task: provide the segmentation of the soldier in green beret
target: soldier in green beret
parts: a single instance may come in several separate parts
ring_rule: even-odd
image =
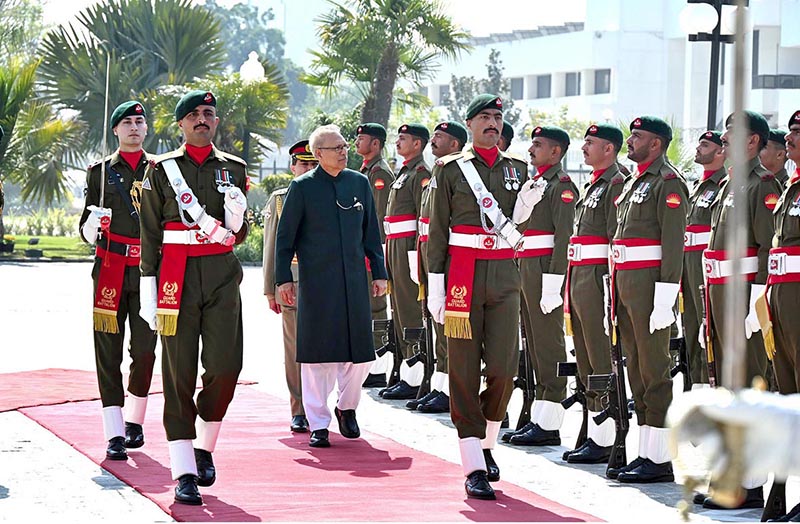
[[[514,137],[514,130],[511,124],[504,120],[502,129],[500,139],[498,143],[498,148],[504,152],[508,150]]]
[[[755,309],[756,300],[765,292],[768,274],[769,254],[775,231],[773,212],[784,188],[759,161],[759,153],[766,146],[769,136],[769,127],[765,118],[759,113],[747,110],[740,114],[731,114],[726,120],[726,131],[721,137],[724,155],[730,160],[733,125],[734,119],[743,119],[747,135],[746,140],[747,176],[743,190],[748,211],[747,238],[747,252],[745,258],[741,259],[741,267],[746,280],[750,282],[749,305],[744,328],[746,339],[746,383],[750,384],[754,377],[767,377],[767,359],[761,329]],[[727,237],[731,234],[729,219],[734,202],[734,187],[727,177],[713,205],[709,243],[704,253],[704,264],[708,293],[709,308],[707,322],[711,329],[714,358],[717,370],[722,370],[725,357],[726,301],[726,285],[732,275],[729,258],[726,249]],[[746,497],[737,508],[764,507],[763,484],[767,481],[766,477],[744,478],[743,488],[747,491]],[[704,508],[719,509],[725,508],[708,497],[702,500],[698,496],[694,502],[702,503]],[[717,385],[726,386],[720,373],[717,373]]]
[[[118,141],[118,148],[113,154],[90,165],[87,171],[84,209],[78,225],[81,236],[88,244],[96,244],[96,255],[92,275],[94,283],[94,341],[98,382],[103,410],[103,427],[107,444],[106,457],[112,460],[127,460],[127,448],[138,448],[144,444],[143,426],[155,359],[156,334],[138,314],[140,303],[139,287],[140,235],[139,215],[142,180],[150,155],[142,149],[148,128],[144,106],[137,101],[127,101],[116,107],[110,118],[110,126]],[[121,368],[126,318],[130,329],[129,353],[132,359],[126,401]]]
[[[148,166],[143,183],[142,215],[141,298],[140,314],[161,336],[163,351],[162,369],[164,385],[164,424],[169,445],[172,479],[178,481],[175,491],[175,502],[193,505],[203,504],[197,486],[211,486],[217,478],[212,457],[224,416],[231,401],[242,365],[243,335],[239,286],[243,275],[240,263],[233,252],[234,244],[243,242],[249,230],[245,219],[247,186],[246,161],[215,148],[213,140],[219,121],[216,112],[217,98],[209,91],[195,90],[184,95],[176,105],[175,118],[186,142],[176,150],[162,155]],[[202,388],[194,401],[198,358],[203,362]]]
[[[397,152],[405,161],[391,187],[384,224],[386,236],[386,262],[390,284],[390,300],[395,331],[404,359],[411,358],[413,350],[411,345],[403,341],[403,329],[422,326],[421,312],[417,299],[419,293],[417,260],[418,220],[423,190],[430,181],[430,171],[423,158],[422,153],[430,137],[428,129],[423,124],[402,124],[398,130]],[[424,375],[424,366],[421,361],[410,367],[403,361],[400,370],[400,381],[378,393],[385,399],[408,400],[416,398]]]
[[[556,377],[557,364],[566,360],[564,332],[563,297],[564,280],[567,268],[567,247],[572,234],[575,208],[580,192],[562,167],[561,162],[567,151],[570,141],[568,134],[563,129],[552,126],[536,126],[532,133],[529,151],[536,173],[533,179],[536,185],[542,187],[542,199],[535,205],[528,220],[522,225],[525,229],[523,246],[519,253],[524,307],[528,315],[526,322],[528,347],[536,378],[536,393],[528,429],[510,436],[510,444],[529,446],[560,445],[560,430],[565,411],[559,402],[566,397],[566,377]]]
[[[290,430],[296,433],[304,433],[308,431],[309,424],[303,407],[302,398],[301,366],[296,360],[297,324],[297,308],[282,301],[280,295],[276,293],[275,270],[275,247],[278,224],[284,205],[289,187],[276,190],[272,193],[264,209],[264,240],[262,261],[264,284],[264,293],[268,300],[269,307],[273,312],[281,314],[283,331],[285,376],[290,395],[290,407],[292,415]],[[315,168],[319,163],[310,150],[309,140],[301,140],[289,148],[291,159],[290,170],[295,178]],[[291,265],[291,271],[296,283],[298,272],[296,258]]]
[[[507,215],[516,213],[518,195],[523,189],[527,167],[525,163],[511,158],[497,148],[502,126],[502,100],[494,94],[483,94],[474,98],[467,109],[466,124],[472,135],[473,145],[462,153],[451,154],[440,159],[434,169],[435,187],[431,188],[431,213],[427,252],[428,274],[428,307],[434,320],[444,324],[447,339],[451,416],[457,430],[466,492],[470,498],[495,499],[495,493],[489,482],[500,480],[500,471],[490,452],[495,445],[508,402],[514,389],[513,380],[518,368],[517,331],[520,303],[520,275],[514,260],[515,248],[522,242],[522,236]],[[486,388],[481,388],[481,362],[485,362]],[[531,203],[535,191],[530,183],[524,190]]]
[[[436,366],[431,381],[431,391],[426,395],[405,404],[410,409],[416,409],[424,413],[444,413],[450,411],[450,406],[447,351],[447,345],[443,324],[433,321],[435,336],[435,350]],[[460,152],[463,148],[468,138],[468,131],[460,122],[448,121],[439,123],[435,128],[431,143],[431,150],[438,162],[449,155]],[[421,295],[428,292],[427,274],[428,270],[427,257],[427,245],[430,220],[431,192],[436,183],[432,180],[423,190],[419,220],[418,255],[419,274]]]
[[[385,252],[386,236],[383,226],[391,186],[394,182],[394,176],[390,167],[382,155],[387,136],[386,129],[379,123],[365,123],[357,127],[357,136],[355,141],[356,153],[362,156],[363,160],[360,172],[369,178],[373,195],[382,242]],[[392,354],[388,352],[381,357],[377,357],[363,385],[365,387],[385,387],[387,383],[387,374],[391,366]],[[372,320],[381,320],[387,318],[387,299],[385,295],[371,297]],[[373,339],[376,350],[383,344],[380,334],[374,334]],[[371,283],[372,277],[371,268],[368,272],[368,278]]]
[[[786,140],[787,132],[777,129],[770,129],[767,145],[760,152],[759,157],[762,164],[767,170],[771,172],[780,183],[785,186],[789,178],[785,165],[787,161]]]
[[[668,443],[669,431],[665,424],[667,411],[672,399],[671,360],[669,352],[670,326],[677,320],[673,311],[676,304],[682,271],[684,237],[688,204],[688,190],[681,174],[666,158],[666,152],[672,139],[672,129],[664,120],[649,115],[632,120],[630,127],[631,134],[627,141],[628,158],[637,163],[636,170],[627,181],[617,201],[617,227],[612,244],[612,271],[615,318],[608,320],[618,327],[620,342],[626,354],[628,375],[634,401],[635,411],[640,428],[638,457],[622,468],[608,468],[607,475],[625,483],[669,482],[674,480]]]

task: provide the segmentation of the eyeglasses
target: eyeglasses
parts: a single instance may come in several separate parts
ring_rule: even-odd
[[[316,149],[325,150],[331,150],[336,152],[337,153],[341,153],[349,149],[349,144],[345,143],[334,147],[319,147]]]

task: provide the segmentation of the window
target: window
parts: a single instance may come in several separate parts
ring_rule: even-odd
[[[580,95],[580,80],[581,76],[580,72],[572,72],[570,73],[566,73],[565,78],[565,96],[576,96]]]
[[[512,100],[522,100],[524,95],[524,79],[520,77],[521,78],[510,78],[510,92]]]
[[[536,98],[550,98],[551,94],[551,75],[539,75],[537,78],[537,89]]]
[[[595,87],[594,94],[603,94],[610,93],[610,85],[611,69],[600,69],[595,71]]]

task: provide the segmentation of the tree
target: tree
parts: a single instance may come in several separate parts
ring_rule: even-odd
[[[33,56],[36,48],[38,38],[41,34],[43,25],[41,20],[42,8],[40,4],[31,0],[0,0],[0,30],[2,30],[2,39],[0,39],[0,64],[7,64],[9,59],[18,56]]]
[[[438,0],[349,0],[346,4],[328,0],[335,8],[316,20],[320,23],[318,33],[322,50],[313,52],[312,73],[306,76],[306,81],[327,90],[336,90],[344,80],[349,80],[360,90],[364,104],[360,120],[376,122],[387,125],[393,101],[393,93],[398,79],[405,79],[418,86],[422,80],[430,77],[436,69],[436,61],[441,58],[455,59],[461,51],[469,49],[468,34],[458,29],[443,11]]]
[[[555,126],[564,129],[570,137],[578,138],[582,138],[590,124],[588,121],[569,117],[568,113],[569,109],[567,105],[563,105],[554,113],[533,109],[529,109],[529,114],[530,124],[525,126],[522,131],[522,134],[529,136],[534,127],[539,126]]]
[[[264,60],[277,65],[283,60],[285,43],[284,35],[281,30],[268,27],[268,23],[275,18],[272,7],[262,11],[256,6],[243,3],[238,3],[228,8],[219,5],[216,0],[206,0],[204,7],[216,16],[220,22],[221,37],[225,44],[225,50],[227,57],[226,65],[236,72],[244,62],[251,51],[255,51]]]

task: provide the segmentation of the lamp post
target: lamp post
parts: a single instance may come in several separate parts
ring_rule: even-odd
[[[687,0],[688,5],[681,11],[679,21],[682,28],[687,34],[689,42],[711,42],[711,50],[707,123],[707,129],[717,129],[717,109],[721,43],[734,43],[734,34],[722,34],[723,18],[722,14],[723,6],[737,6],[737,0]],[[748,0],[743,3],[748,6]]]
[[[243,63],[239,70],[241,80],[245,85],[263,81],[265,77],[265,70],[258,59],[258,55],[255,51],[251,51],[248,56],[248,60]],[[245,126],[243,140],[243,153],[242,157],[245,162],[249,162],[250,134],[245,118]]]

